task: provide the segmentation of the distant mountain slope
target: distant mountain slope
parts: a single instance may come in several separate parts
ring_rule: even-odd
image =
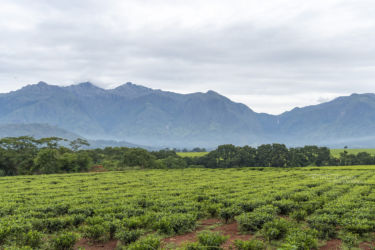
[[[0,124],[0,138],[8,137],[31,136],[35,138],[52,137],[58,137],[70,140],[76,139],[81,137],[74,133],[72,133],[60,128],[46,124]]]
[[[0,138],[9,137],[31,136],[38,139],[48,137],[57,137],[69,140],[70,141],[80,138],[86,139],[81,136],[76,134],[57,127],[46,124],[0,124]],[[127,141],[101,140],[88,140],[91,148],[119,147],[140,147],[150,149],[156,149],[156,148],[139,145],[127,142]],[[69,143],[64,143],[67,145]]]
[[[289,136],[291,144],[300,144],[301,139],[307,143],[317,143],[331,145],[340,145],[347,144],[359,146],[366,146],[375,136],[375,94],[352,94],[351,96],[339,97],[332,101],[317,105],[300,108],[296,108],[277,117],[278,131],[279,135],[282,135],[281,139],[286,140]],[[375,146],[375,141],[371,144]]]
[[[243,104],[233,102],[227,98],[213,91],[203,93],[181,94],[152,89],[130,83],[108,90],[100,88],[88,82],[66,87],[54,86],[41,82],[6,94],[0,94],[0,124],[30,124],[41,123],[64,129],[92,140],[103,140],[130,141],[138,145],[145,145],[159,147],[192,147],[196,146],[211,147],[225,143],[257,145],[264,143],[279,142],[294,146],[312,144],[340,147],[347,145],[354,147],[375,147],[375,94],[355,94],[317,105],[294,109],[277,116],[273,115],[256,113]],[[11,132],[0,127],[0,134],[10,134]]]
[[[35,85],[29,85],[19,90],[0,96],[0,123],[4,124],[13,123],[45,123],[71,131],[90,139],[111,139],[132,141],[140,144],[158,146],[210,146],[225,143],[245,144],[249,142],[257,143],[258,135],[263,133],[262,128],[257,118],[257,114],[243,104],[235,103],[213,91],[205,93],[181,94],[152,89],[128,83],[111,90],[105,90],[88,83],[64,87],[53,86],[41,82]]]

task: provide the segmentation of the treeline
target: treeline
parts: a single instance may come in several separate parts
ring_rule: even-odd
[[[220,168],[247,167],[288,167],[366,165],[375,164],[375,157],[366,152],[351,154],[345,151],[338,157],[331,156],[329,148],[325,147],[309,146],[294,148],[288,148],[282,144],[270,144],[262,145],[256,148],[248,146],[240,147],[232,145],[223,145],[201,157],[181,157],[173,150],[163,150],[150,152],[142,148],[109,147],[102,149],[83,149],[84,146],[89,146],[88,142],[82,139],[70,141],[55,137],[39,139],[28,137],[0,138],[0,176],[61,173],[88,172],[95,166],[107,170],[122,170],[129,167],[138,168],[148,168],[171,169],[193,167]]]

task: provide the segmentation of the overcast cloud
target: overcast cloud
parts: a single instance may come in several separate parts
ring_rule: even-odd
[[[238,102],[244,103],[257,112],[279,113],[294,107],[320,103],[341,95],[353,93],[375,92],[375,2],[371,0],[317,0],[311,1],[289,0],[189,0],[78,0],[0,0],[0,92],[6,92],[40,81],[58,85],[67,85],[88,81],[105,88],[113,88],[128,81],[154,88],[183,93],[214,90]]]

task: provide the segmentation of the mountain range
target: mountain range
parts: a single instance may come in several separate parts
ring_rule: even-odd
[[[91,140],[100,140],[108,145],[120,141],[133,145],[143,145],[153,147],[214,147],[220,144],[250,145],[254,146],[265,143],[284,143],[290,146],[300,146],[310,144],[334,147],[375,147],[375,94],[354,94],[337,98],[322,104],[293,109],[280,115],[272,115],[255,112],[245,105],[231,100],[213,91],[203,93],[181,94],[148,88],[130,82],[113,89],[102,89],[88,82],[64,87],[50,85],[42,81],[16,91],[0,94],[0,137],[22,135],[33,135],[37,137],[50,136],[58,136],[66,138],[82,137]]]

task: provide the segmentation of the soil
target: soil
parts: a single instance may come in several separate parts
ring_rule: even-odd
[[[320,246],[320,250],[337,250],[341,249],[342,241],[338,239],[333,239],[328,241],[327,240],[326,245],[325,245],[321,247]]]
[[[116,247],[118,242],[117,240],[113,240],[103,243],[92,243],[87,239],[81,239],[75,244],[74,249],[76,250],[80,249],[91,250],[114,250]]]
[[[370,250],[374,249],[375,245],[375,243],[371,242],[363,242],[359,244],[359,248],[365,250]]]
[[[235,223],[220,225],[221,221],[217,219],[211,219],[205,220],[199,223],[200,226],[193,232],[182,235],[170,237],[163,240],[163,245],[172,244],[176,246],[181,246],[189,242],[197,242],[197,235],[200,231],[207,230],[216,232],[220,232],[224,235],[229,236],[227,242],[222,245],[223,249],[230,249],[234,247],[234,240],[248,240],[253,236],[249,235],[240,234],[238,230],[238,225],[239,224]],[[217,227],[211,228],[215,225],[219,225]]]

